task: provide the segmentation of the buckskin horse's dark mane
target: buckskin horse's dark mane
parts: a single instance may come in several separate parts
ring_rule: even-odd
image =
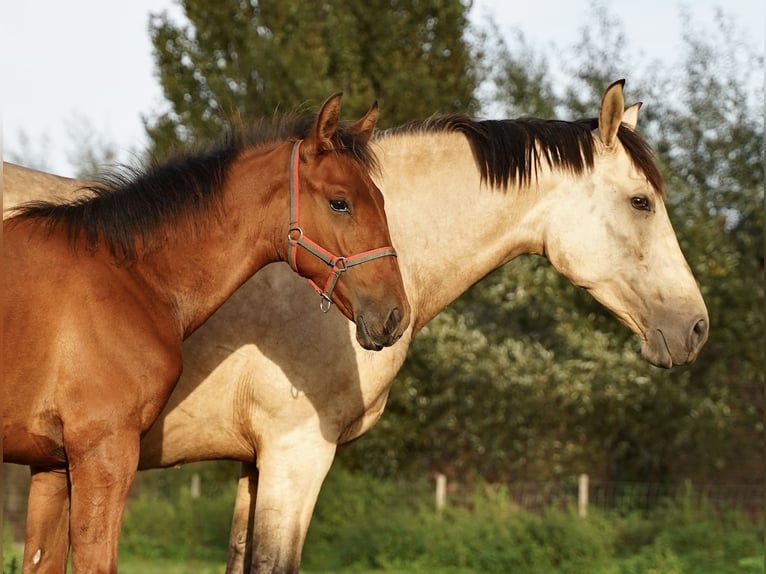
[[[543,161],[552,167],[577,174],[592,169],[596,144],[591,132],[598,127],[598,120],[594,118],[579,120],[575,122],[529,118],[510,120],[476,120],[461,114],[448,114],[415,121],[382,132],[376,137],[413,133],[461,133],[467,138],[481,173],[482,180],[493,186],[505,189],[512,183],[527,187],[536,179],[537,173]],[[656,166],[651,148],[641,135],[623,124],[618,131],[618,137],[636,168],[660,194],[664,194],[664,185],[662,177]]]
[[[175,152],[165,161],[151,160],[146,167],[120,166],[108,173],[97,176],[93,185],[82,188],[85,193],[72,200],[63,202],[31,201],[18,206],[7,221],[36,219],[45,222],[51,230],[59,226],[64,226],[72,244],[84,233],[87,248],[94,251],[102,241],[117,261],[128,263],[135,261],[138,241],[145,245],[166,222],[215,207],[230,166],[240,152],[248,148],[265,147],[286,141],[306,138],[315,124],[316,114],[295,113],[269,121],[265,120],[247,128],[231,128],[219,141],[207,146]],[[375,172],[379,167],[371,146],[346,124],[340,123],[332,141],[337,152],[347,155],[369,172]],[[289,164],[284,165],[285,182],[289,176]]]

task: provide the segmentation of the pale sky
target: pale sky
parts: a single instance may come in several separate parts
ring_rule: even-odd
[[[3,74],[0,83],[4,158],[24,151],[24,136],[32,153],[44,159],[48,169],[62,175],[74,175],[74,168],[68,160],[79,124],[85,124],[85,132],[93,132],[99,140],[117,148],[120,161],[130,161],[132,151],[142,150],[147,143],[140,117],[162,108],[162,96],[155,78],[148,31],[149,13],[165,10],[178,14],[179,10],[172,0],[133,0],[126,2],[95,0],[45,0],[34,2],[3,0],[0,12],[0,50]],[[766,3],[761,0],[640,0],[614,0],[602,2],[622,23],[632,52],[663,60],[680,49],[684,23],[681,19],[681,6],[688,6],[696,29],[712,26],[715,7],[721,6],[734,17],[736,26],[751,44],[763,52],[766,26]],[[472,15],[478,22],[490,17],[502,33],[520,29],[533,47],[546,48],[554,44],[560,48],[573,45],[591,13],[591,0],[475,0]]]

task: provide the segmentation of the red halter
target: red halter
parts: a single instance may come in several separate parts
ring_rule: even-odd
[[[303,140],[298,140],[293,145],[290,161],[290,227],[288,233],[288,264],[298,274],[297,261],[297,247],[302,247],[332,268],[329,276],[322,289],[313,280],[307,279],[310,284],[321,297],[320,307],[323,312],[328,312],[332,305],[331,295],[341,274],[354,266],[385,256],[396,256],[395,248],[388,246],[362,252],[348,257],[336,256],[305,235],[299,224],[300,209],[299,166],[300,161],[299,150]]]

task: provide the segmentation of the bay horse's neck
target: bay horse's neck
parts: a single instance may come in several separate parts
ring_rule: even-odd
[[[139,257],[133,272],[140,274],[175,315],[184,338],[194,331],[240,286],[258,269],[268,264],[285,258],[289,198],[287,194],[289,148],[285,145],[268,151],[244,150],[229,167],[219,203],[189,215],[188,225],[174,225],[167,233],[167,241]],[[273,169],[282,165],[285,169]]]
[[[538,216],[540,203],[547,187],[557,185],[548,170],[541,173],[537,185],[521,190],[512,185],[507,190],[495,189],[483,183],[468,141],[459,133],[417,134],[383,136],[378,141],[378,154],[384,167],[381,188],[385,194],[392,239],[397,249],[412,311],[413,334],[484,276],[519,255],[529,253],[543,254],[543,234]]]

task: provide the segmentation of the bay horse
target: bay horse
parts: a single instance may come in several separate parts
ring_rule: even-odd
[[[356,337],[362,348],[376,350],[395,343],[409,324],[409,306],[387,225],[383,197],[370,176],[377,162],[369,142],[377,117],[377,105],[351,127],[340,123],[340,94],[329,97],[316,116],[302,115],[263,125],[249,133],[233,133],[220,144],[198,153],[184,154],[139,173],[113,174],[81,196],[65,202],[33,201],[17,207],[3,223],[3,262],[4,276],[2,396],[3,461],[32,466],[32,491],[69,495],[68,511],[48,524],[49,509],[32,504],[27,536],[34,540],[43,528],[55,527],[70,534],[74,572],[116,572],[118,541],[125,501],[138,466],[140,438],[156,419],[182,372],[182,343],[250,276],[271,262],[284,261],[313,284],[325,311],[333,301],[344,316],[356,323]],[[44,544],[25,548],[23,571],[64,571],[65,565]],[[275,301],[258,301],[256,313],[261,312]]]
[[[624,109],[623,80],[606,88],[598,117],[574,122],[534,119],[478,121],[460,115],[436,116],[377,134],[373,141],[381,164],[379,181],[411,306],[411,324],[398,343],[376,354],[363,353],[353,345],[353,332],[336,312],[324,317],[306,316],[314,303],[292,274],[274,265],[259,272],[231,297],[213,317],[183,344],[186,368],[165,409],[141,442],[140,469],[159,468],[200,460],[231,459],[243,462],[231,532],[227,572],[296,572],[316,499],[339,446],[358,438],[374,426],[382,414],[394,377],[405,359],[412,337],[446,306],[491,271],[522,254],[542,254],[574,284],[584,287],[640,338],[644,359],[663,368],[693,362],[708,337],[708,313],[693,275],[679,247],[665,207],[664,184],[647,143],[635,130],[640,104]],[[67,497],[40,491],[29,502],[51,509],[50,522],[66,512]],[[255,314],[255,302],[265,299],[279,302]]]

